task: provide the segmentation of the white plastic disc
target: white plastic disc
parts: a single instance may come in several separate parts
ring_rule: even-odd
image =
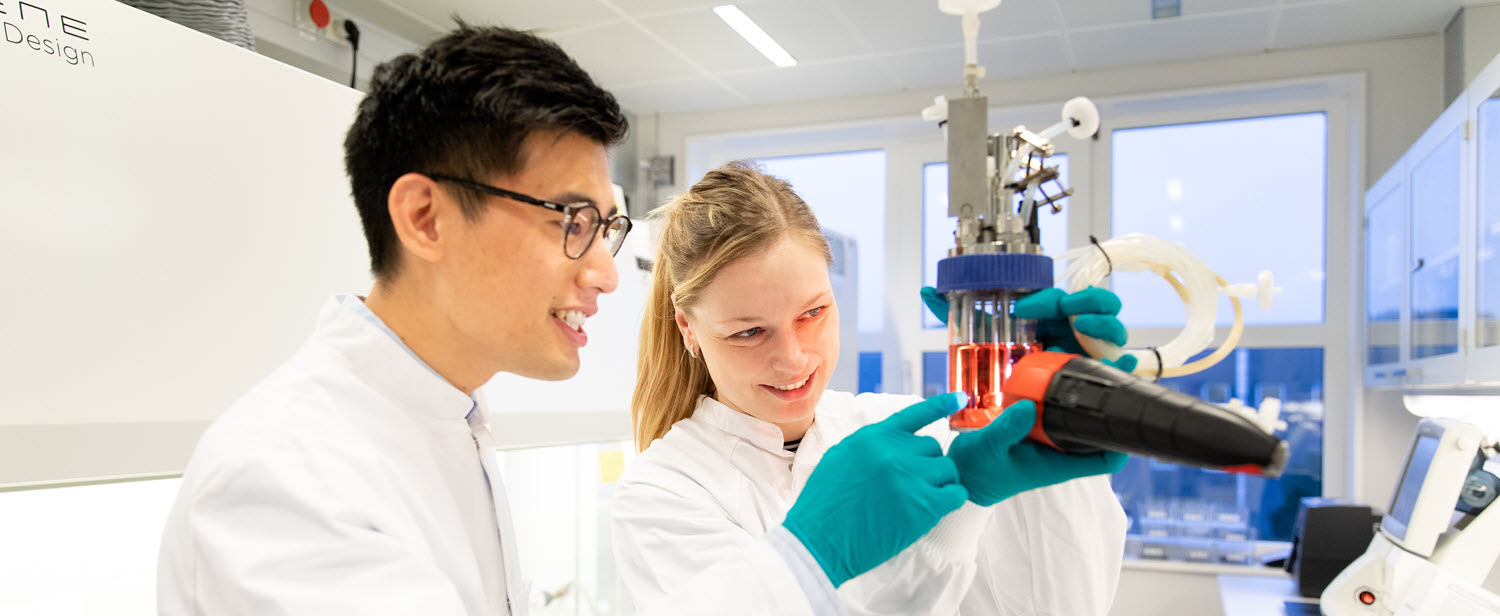
[[[1077,139],[1086,139],[1092,136],[1097,132],[1100,121],[1099,111],[1094,103],[1087,98],[1079,96],[1067,101],[1063,107],[1062,118],[1069,123],[1068,134]]]

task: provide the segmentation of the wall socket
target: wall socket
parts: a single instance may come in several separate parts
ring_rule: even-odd
[[[344,47],[350,46],[343,24],[347,19],[335,16],[334,8],[319,0],[292,0],[293,24],[302,35],[311,39],[322,39]],[[326,20],[326,26],[320,28],[317,24],[319,15]]]

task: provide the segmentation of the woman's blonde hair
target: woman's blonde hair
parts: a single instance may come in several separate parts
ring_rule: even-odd
[[[660,227],[659,248],[653,270],[653,282],[647,299],[641,332],[636,384],[631,407],[637,450],[642,450],[666,434],[673,424],[692,415],[699,396],[714,394],[714,386],[705,362],[688,354],[675,320],[676,309],[691,309],[704,289],[728,264],[771,248],[784,237],[800,238],[823,253],[828,263],[833,263],[829,247],[811,210],[786,181],[770,176],[752,161],[735,161],[707,173],[699,182],[671,202],[650,214]]]

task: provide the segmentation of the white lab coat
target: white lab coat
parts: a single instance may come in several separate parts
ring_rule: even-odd
[[[503,485],[495,473],[492,459],[481,461],[482,442],[489,438],[485,407],[433,373],[380,328],[335,298],[322,310],[315,332],[293,357],[223,414],[203,436],[191,459],[164,533],[158,571],[158,610],[166,615],[305,614],[525,614],[527,589],[521,578]],[[473,426],[465,417],[476,412]]]
[[[617,565],[638,606],[649,609],[663,604],[667,595],[706,584],[726,567],[744,569],[745,556],[764,549],[762,535],[780,525],[825,451],[856,430],[921,400],[913,396],[828,392],[820,400],[815,421],[794,455],[784,450],[781,430],[703,396],[693,416],[678,423],[637,458],[624,473],[614,495],[613,530]],[[935,529],[889,561],[838,588],[838,597],[847,612],[858,614],[946,614],[1104,615],[1112,602],[1123,557],[1126,518],[1105,477],[1090,477],[1023,493],[986,509],[969,503],[943,519]],[[805,596],[797,584],[768,576],[745,578],[746,594],[798,598]],[[811,613],[805,602],[792,612],[770,610],[766,600],[751,599],[722,603],[716,614]],[[921,430],[947,446],[953,435],[944,420]]]

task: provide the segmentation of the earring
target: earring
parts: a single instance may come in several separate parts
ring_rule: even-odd
[[[694,347],[688,346],[690,347],[686,347],[686,349],[692,358],[696,359],[696,350]]]

